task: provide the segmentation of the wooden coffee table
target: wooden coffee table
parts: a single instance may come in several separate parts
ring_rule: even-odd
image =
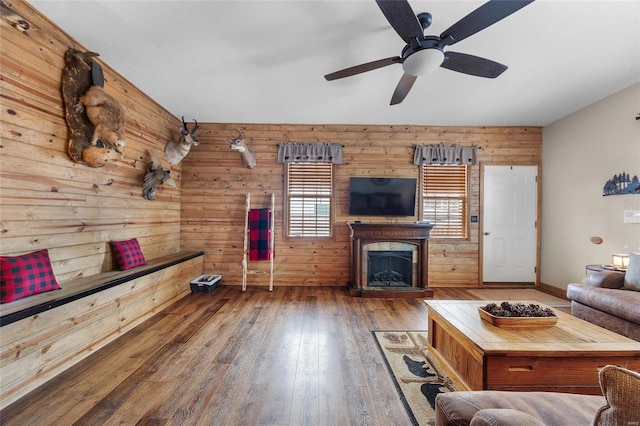
[[[477,308],[493,301],[448,300],[444,301],[428,300],[428,350],[460,390],[486,390],[551,391],[590,394],[601,394],[598,378],[598,369],[610,363],[640,372],[640,343],[555,309],[558,319],[556,325],[536,328],[504,328],[494,326],[480,318]],[[539,303],[534,301],[523,301],[523,303]]]

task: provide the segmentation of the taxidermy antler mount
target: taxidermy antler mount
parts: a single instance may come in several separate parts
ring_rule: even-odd
[[[62,78],[62,90],[66,113],[66,119],[69,129],[68,154],[73,161],[92,167],[102,167],[110,160],[122,154],[124,146],[124,130],[125,116],[123,107],[111,96],[104,91],[104,77],[101,66],[93,60],[99,54],[92,52],[82,52],[72,48],[65,53],[65,67]]]
[[[193,128],[189,130],[183,115],[182,120],[183,125],[180,129],[181,136],[178,142],[170,141],[167,142],[164,149],[166,161],[171,165],[176,165],[188,154],[192,145],[199,146],[199,142],[194,133],[198,130],[199,126],[196,120],[193,120],[195,124]]]
[[[237,137],[228,139],[230,142],[230,149],[239,151],[240,154],[244,163],[248,168],[252,169],[256,166],[257,162],[255,153],[246,146],[245,139],[245,135],[239,128],[238,131],[239,133]]]

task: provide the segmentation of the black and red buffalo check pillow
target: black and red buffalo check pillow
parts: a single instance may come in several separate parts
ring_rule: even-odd
[[[5,303],[35,294],[61,289],[54,275],[49,256],[48,249],[39,251],[19,256],[0,256],[1,280],[1,289],[0,302]]]
[[[142,252],[138,241],[135,238],[130,240],[115,241],[111,241],[111,247],[120,271],[147,264],[146,260]]]

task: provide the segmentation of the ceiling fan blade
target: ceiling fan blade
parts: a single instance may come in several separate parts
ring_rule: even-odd
[[[507,66],[487,59],[467,54],[447,51],[445,54],[445,59],[441,66],[442,67],[451,70],[475,76],[489,78],[496,78],[508,68]]]
[[[347,77],[373,70],[397,63],[401,63],[402,59],[396,56],[378,60],[355,66],[351,67],[328,74],[324,76],[326,80],[330,81]]]
[[[423,36],[424,34],[422,27],[412,8],[406,0],[376,0],[376,2],[391,25],[404,41],[408,43],[410,39]]]
[[[417,77],[406,73],[404,73],[399,82],[392,96],[391,100],[390,105],[395,105],[401,103],[405,98],[417,79]]]
[[[444,45],[451,45],[460,41],[490,26],[526,6],[534,0],[491,0],[461,19],[441,34],[440,37]]]

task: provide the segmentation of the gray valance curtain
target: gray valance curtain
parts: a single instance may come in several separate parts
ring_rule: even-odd
[[[278,163],[307,162],[342,164],[342,145],[333,143],[281,143],[278,148],[277,159]]]
[[[416,146],[414,154],[414,165],[431,164],[446,164],[473,165],[477,165],[477,146],[466,147],[458,144],[452,145],[437,144],[437,145]]]

